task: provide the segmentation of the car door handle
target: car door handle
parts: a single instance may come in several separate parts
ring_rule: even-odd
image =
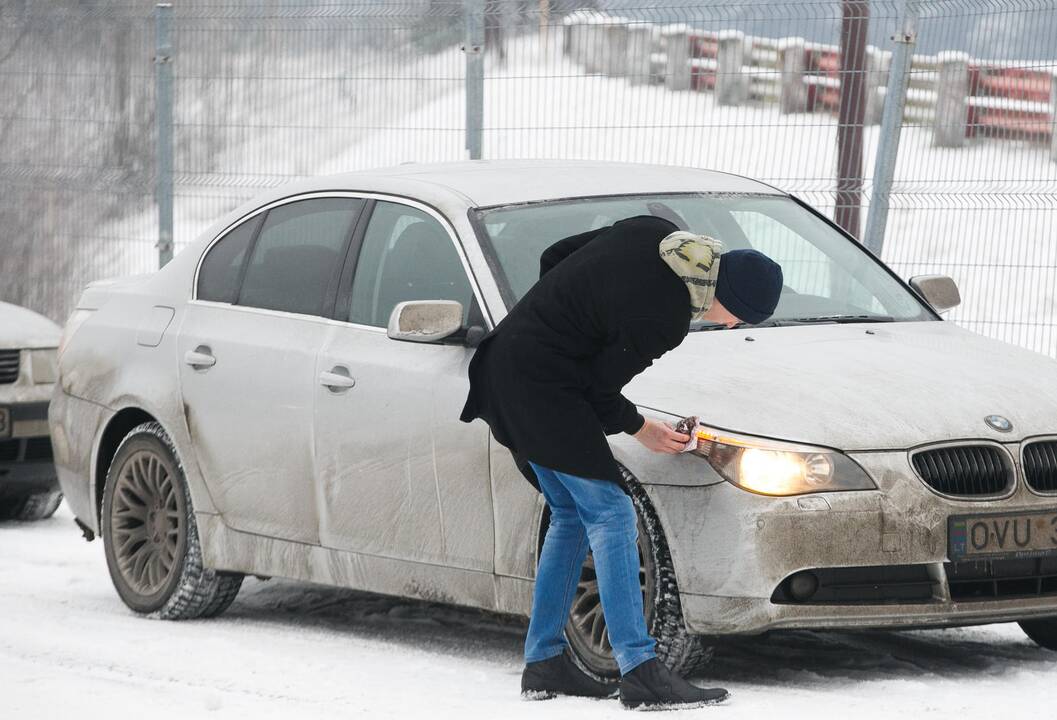
[[[320,373],[320,383],[331,390],[337,392],[349,389],[355,386],[355,379],[348,374],[348,369],[341,366],[337,366],[328,371]]]
[[[216,365],[216,359],[211,353],[210,348],[203,346],[198,346],[195,350],[189,351],[185,354],[184,359],[185,363],[196,369],[205,369]]]

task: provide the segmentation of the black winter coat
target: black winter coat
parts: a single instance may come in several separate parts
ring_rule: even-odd
[[[620,432],[635,433],[644,425],[644,418],[621,393],[622,387],[659,357],[680,344],[688,332],[691,315],[689,291],[673,270],[659,257],[659,240],[679,228],[663,218],[642,215],[624,219],[612,225],[565,238],[548,247],[540,258],[540,278],[478,346],[467,368],[471,386],[460,419],[467,423],[480,416],[488,423],[496,440],[511,450],[521,472],[539,490],[538,482],[527,460],[570,474],[620,483],[620,473],[605,436]]]

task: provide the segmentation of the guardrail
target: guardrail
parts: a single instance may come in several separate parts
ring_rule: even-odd
[[[588,72],[626,78],[632,84],[664,84],[669,90],[713,92],[717,105],[726,106],[748,103],[777,103],[782,113],[838,112],[840,99],[840,47],[810,42],[798,37],[778,38],[753,37],[736,30],[708,31],[683,24],[657,25],[591,10],[579,10],[564,17],[564,53]],[[932,125],[934,142],[938,146],[961,147],[973,138],[1012,139],[1048,144],[1051,158],[1057,162],[1057,72],[1013,61],[985,61],[957,52],[942,52],[935,55],[913,55],[903,120],[922,125]],[[892,53],[870,45],[867,50],[865,123],[880,123]]]

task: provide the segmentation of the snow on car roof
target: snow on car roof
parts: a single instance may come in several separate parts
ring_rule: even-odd
[[[440,163],[407,163],[390,167],[333,175],[318,179],[321,185],[332,187],[339,184],[366,190],[369,185],[381,191],[396,192],[401,182],[406,181],[410,193],[427,201],[441,199],[424,197],[431,185],[438,194],[457,194],[477,207],[583,196],[641,193],[682,192],[749,192],[779,194],[778,189],[745,177],[691,167],[601,161],[549,160],[476,160]]]
[[[45,348],[57,347],[62,328],[51,320],[27,308],[0,301],[0,349]]]

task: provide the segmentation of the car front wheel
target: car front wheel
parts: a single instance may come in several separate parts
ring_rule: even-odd
[[[1019,622],[1020,626],[1030,639],[1040,646],[1049,650],[1057,651],[1057,617],[1032,620],[1027,620]]]
[[[106,477],[102,511],[102,535],[107,563],[114,586],[127,606],[138,613],[155,615],[164,619],[186,619],[219,615],[235,600],[243,579],[242,574],[222,573],[203,567],[201,550],[191,499],[177,452],[165,430],[157,422],[146,422],[132,429],[118,446]]]
[[[685,626],[671,557],[661,525],[645,491],[628,471],[620,466],[638,516],[639,580],[643,595],[643,607],[648,630],[656,642],[655,651],[659,659],[675,672],[686,675],[706,665],[711,660],[712,650],[701,637],[689,634]],[[605,682],[620,678],[619,668],[613,657],[600,598],[593,557],[589,552],[585,562],[566,626],[566,635],[572,652],[584,669]]]

